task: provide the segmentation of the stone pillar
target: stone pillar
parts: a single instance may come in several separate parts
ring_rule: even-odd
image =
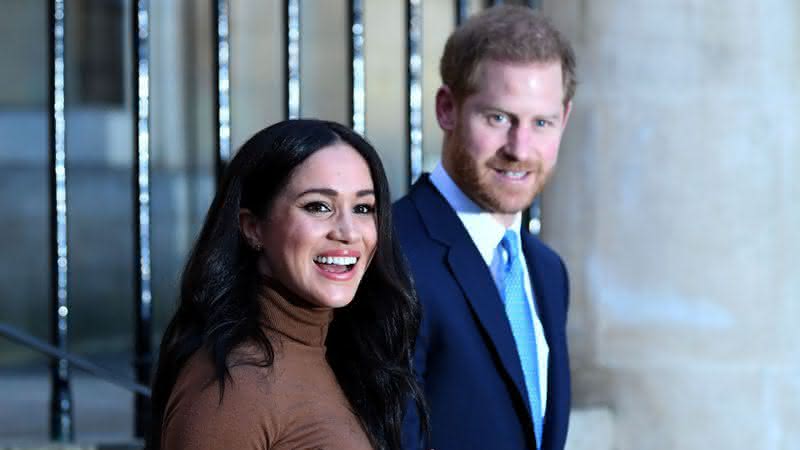
[[[577,46],[580,82],[572,116],[560,156],[559,169],[544,198],[544,238],[563,254],[571,271],[572,293],[570,331],[576,407],[607,406],[614,419],[614,447],[620,450],[797,449],[800,443],[800,273],[800,136],[798,130],[800,103],[800,5],[789,0],[708,2],[651,0],[563,0],[545,2],[545,10]]]

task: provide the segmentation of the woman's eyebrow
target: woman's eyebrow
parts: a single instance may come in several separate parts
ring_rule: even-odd
[[[328,188],[312,188],[302,192],[297,195],[298,198],[308,194],[314,193],[319,194],[330,197],[335,197],[339,194],[336,190]]]
[[[314,193],[324,195],[330,197],[337,197],[338,193],[336,190],[328,188],[311,188],[300,193],[297,197],[301,197],[305,195]],[[371,195],[375,195],[374,189],[366,189],[355,192],[357,197],[361,197]]]

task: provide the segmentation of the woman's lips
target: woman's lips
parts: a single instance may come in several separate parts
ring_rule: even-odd
[[[347,281],[353,278],[355,274],[355,268],[359,260],[360,252],[345,250],[332,250],[324,253],[315,257],[314,262],[317,269],[323,276],[332,280],[339,281]]]
[[[339,271],[331,271],[331,266],[335,266],[335,265],[320,264],[315,262],[315,266],[318,272],[326,278],[336,281],[349,281],[356,275],[355,265],[345,266],[336,266]]]

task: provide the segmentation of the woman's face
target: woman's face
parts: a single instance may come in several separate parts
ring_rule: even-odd
[[[266,218],[258,223],[258,238],[263,249],[260,264],[262,271],[279,281],[300,297],[315,306],[336,308],[350,304],[375,251],[377,238],[376,200],[373,183],[367,163],[349,144],[337,143],[318,150],[296,168],[282,192],[277,196]]]

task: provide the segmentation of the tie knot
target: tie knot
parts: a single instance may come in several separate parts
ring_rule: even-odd
[[[507,230],[501,241],[501,245],[508,254],[509,256],[509,262],[510,262],[518,258],[518,240],[517,233],[512,230]]]

